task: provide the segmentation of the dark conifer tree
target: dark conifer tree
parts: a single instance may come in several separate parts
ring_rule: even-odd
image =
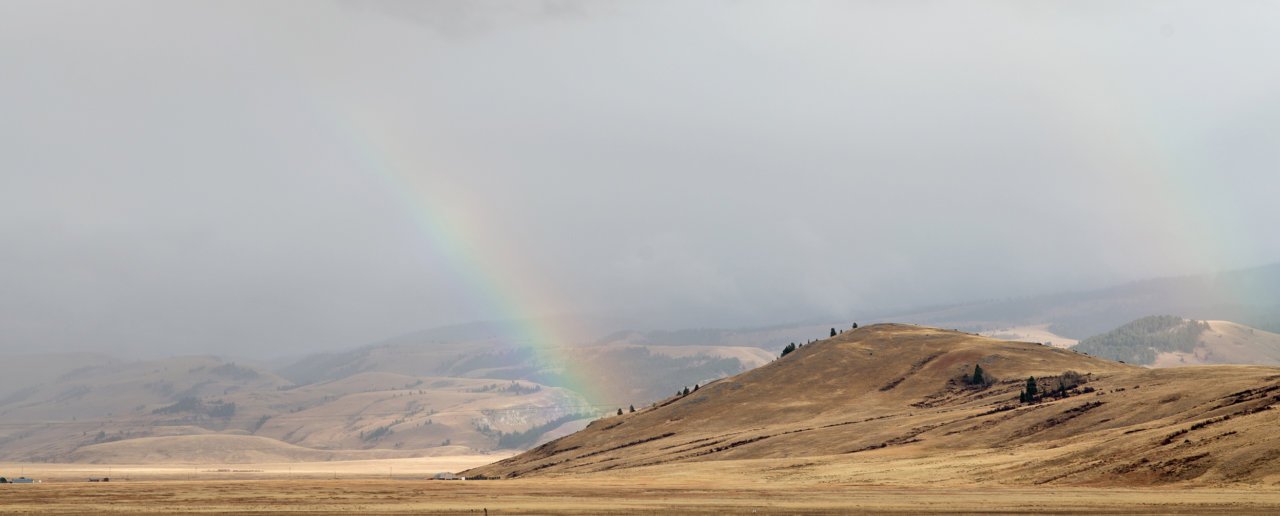
[[[835,328],[831,328],[830,332],[830,336],[834,338],[837,334]]]
[[[971,384],[978,385],[982,385],[985,383],[985,379],[983,371],[979,365],[975,365],[975,369],[972,376]]]

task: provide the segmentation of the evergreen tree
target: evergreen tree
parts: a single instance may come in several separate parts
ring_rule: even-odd
[[[630,412],[632,413],[636,412],[634,405],[630,405],[629,408]]]
[[[856,323],[852,323],[851,329],[856,329],[858,328],[858,324],[855,322]]]
[[[689,388],[686,386],[683,390],[683,396],[687,396],[690,392]]]
[[[979,365],[975,365],[975,369],[972,376],[971,384],[978,385],[982,385],[985,383],[985,379],[983,371]]]
[[[796,344],[793,342],[788,345],[789,346],[784,347],[783,351],[781,353],[780,357],[784,357],[788,354],[795,351],[797,348]]]
[[[699,385],[697,384],[695,384],[695,386],[693,390],[696,392],[699,388]]]
[[[1027,398],[1025,388],[1024,390],[1020,390],[1019,397],[1019,402],[1021,403],[1025,403],[1027,402]]]
[[[623,415],[623,411],[620,407],[617,411],[617,415],[619,416]]]
[[[1029,377],[1026,384],[1026,391],[1028,402],[1036,401],[1035,400],[1038,393],[1038,389],[1034,377]]]
[[[837,334],[835,328],[831,328],[830,332],[830,336],[834,338]]]

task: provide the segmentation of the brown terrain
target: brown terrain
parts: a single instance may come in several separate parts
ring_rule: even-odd
[[[55,378],[0,398],[0,460],[19,462],[144,463],[230,463],[345,460],[466,454],[494,450],[498,432],[522,431],[539,424],[574,416],[587,402],[570,390],[515,380],[413,376],[383,372],[362,372],[334,380],[298,385],[264,369],[210,357],[181,357],[143,362],[89,365],[63,373]]]
[[[1189,365],[1218,364],[1241,364],[1280,365],[1280,335],[1228,321],[1204,321],[1209,326],[1199,336],[1199,345],[1190,352],[1164,352],[1157,355],[1153,367],[1179,367]]]
[[[1276,485],[1280,480],[1280,435],[1274,431],[1280,416],[1272,407],[1280,401],[1280,369],[1250,366],[1212,366],[1160,369],[1133,367],[1043,345],[994,340],[969,334],[908,325],[882,324],[855,330],[807,346],[764,367],[706,385],[686,396],[673,397],[634,413],[598,420],[580,432],[500,462],[466,471],[465,475],[501,478],[573,476],[594,473],[641,475],[711,463],[721,472],[740,471],[745,475],[800,476],[820,481],[908,485],[984,484],[1014,486]],[[1052,391],[1064,383],[1066,395],[1020,404],[1018,395],[1029,375],[1040,379],[1040,391]],[[996,380],[992,385],[971,386],[959,381],[978,365]]]
[[[502,347],[482,342],[471,348],[417,341],[407,344],[369,346],[344,354],[312,356],[275,371],[264,366],[209,356],[184,356],[133,362],[86,354],[0,356],[0,457],[0,461],[107,463],[213,463],[345,460],[489,453],[504,449],[520,449],[577,431],[602,412],[660,397],[670,383],[702,383],[769,363],[775,354],[754,347],[603,344],[575,355],[595,377],[590,384],[613,386],[598,393],[607,401],[587,399],[579,392],[535,380],[556,381],[553,371],[564,365],[547,362],[526,348]]]
[[[138,467],[119,469],[110,484],[83,482],[105,466],[27,465],[29,472],[50,480],[44,484],[0,486],[0,512],[94,513],[109,512],[404,513],[583,514],[654,512],[685,513],[875,513],[1273,514],[1280,510],[1280,433],[1274,432],[1280,400],[1280,369],[1254,366],[1207,366],[1155,369],[1120,364],[1040,344],[1019,343],[918,326],[881,323],[810,344],[756,369],[711,383],[628,414],[597,419],[581,431],[485,466],[485,455],[450,462],[428,458],[282,464],[242,469]],[[1036,376],[1038,390],[1055,394],[1024,404],[1018,398],[1028,376]],[[462,470],[468,481],[423,481],[435,469]],[[986,381],[971,381],[976,364],[985,371]]]

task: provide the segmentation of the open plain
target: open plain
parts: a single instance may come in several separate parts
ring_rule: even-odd
[[[463,481],[302,479],[129,481],[108,483],[66,482],[0,486],[0,513],[85,514],[122,513],[174,514],[187,513],[330,514],[343,513],[378,514],[467,513],[514,514],[567,513],[571,514],[662,513],[770,513],[803,514],[843,513],[980,514],[1005,513],[1100,514],[1274,514],[1280,510],[1280,491],[1258,488],[1134,488],[948,486],[944,487],[754,481],[720,479],[711,474],[696,480],[688,477],[642,479],[610,477],[567,479],[543,478],[488,481]]]

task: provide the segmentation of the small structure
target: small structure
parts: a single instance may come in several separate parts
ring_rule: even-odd
[[[465,480],[466,477],[458,476],[450,472],[441,472],[434,475],[430,480]]]
[[[9,480],[10,483],[21,484],[37,483],[39,481],[24,477],[20,477],[18,478]]]

